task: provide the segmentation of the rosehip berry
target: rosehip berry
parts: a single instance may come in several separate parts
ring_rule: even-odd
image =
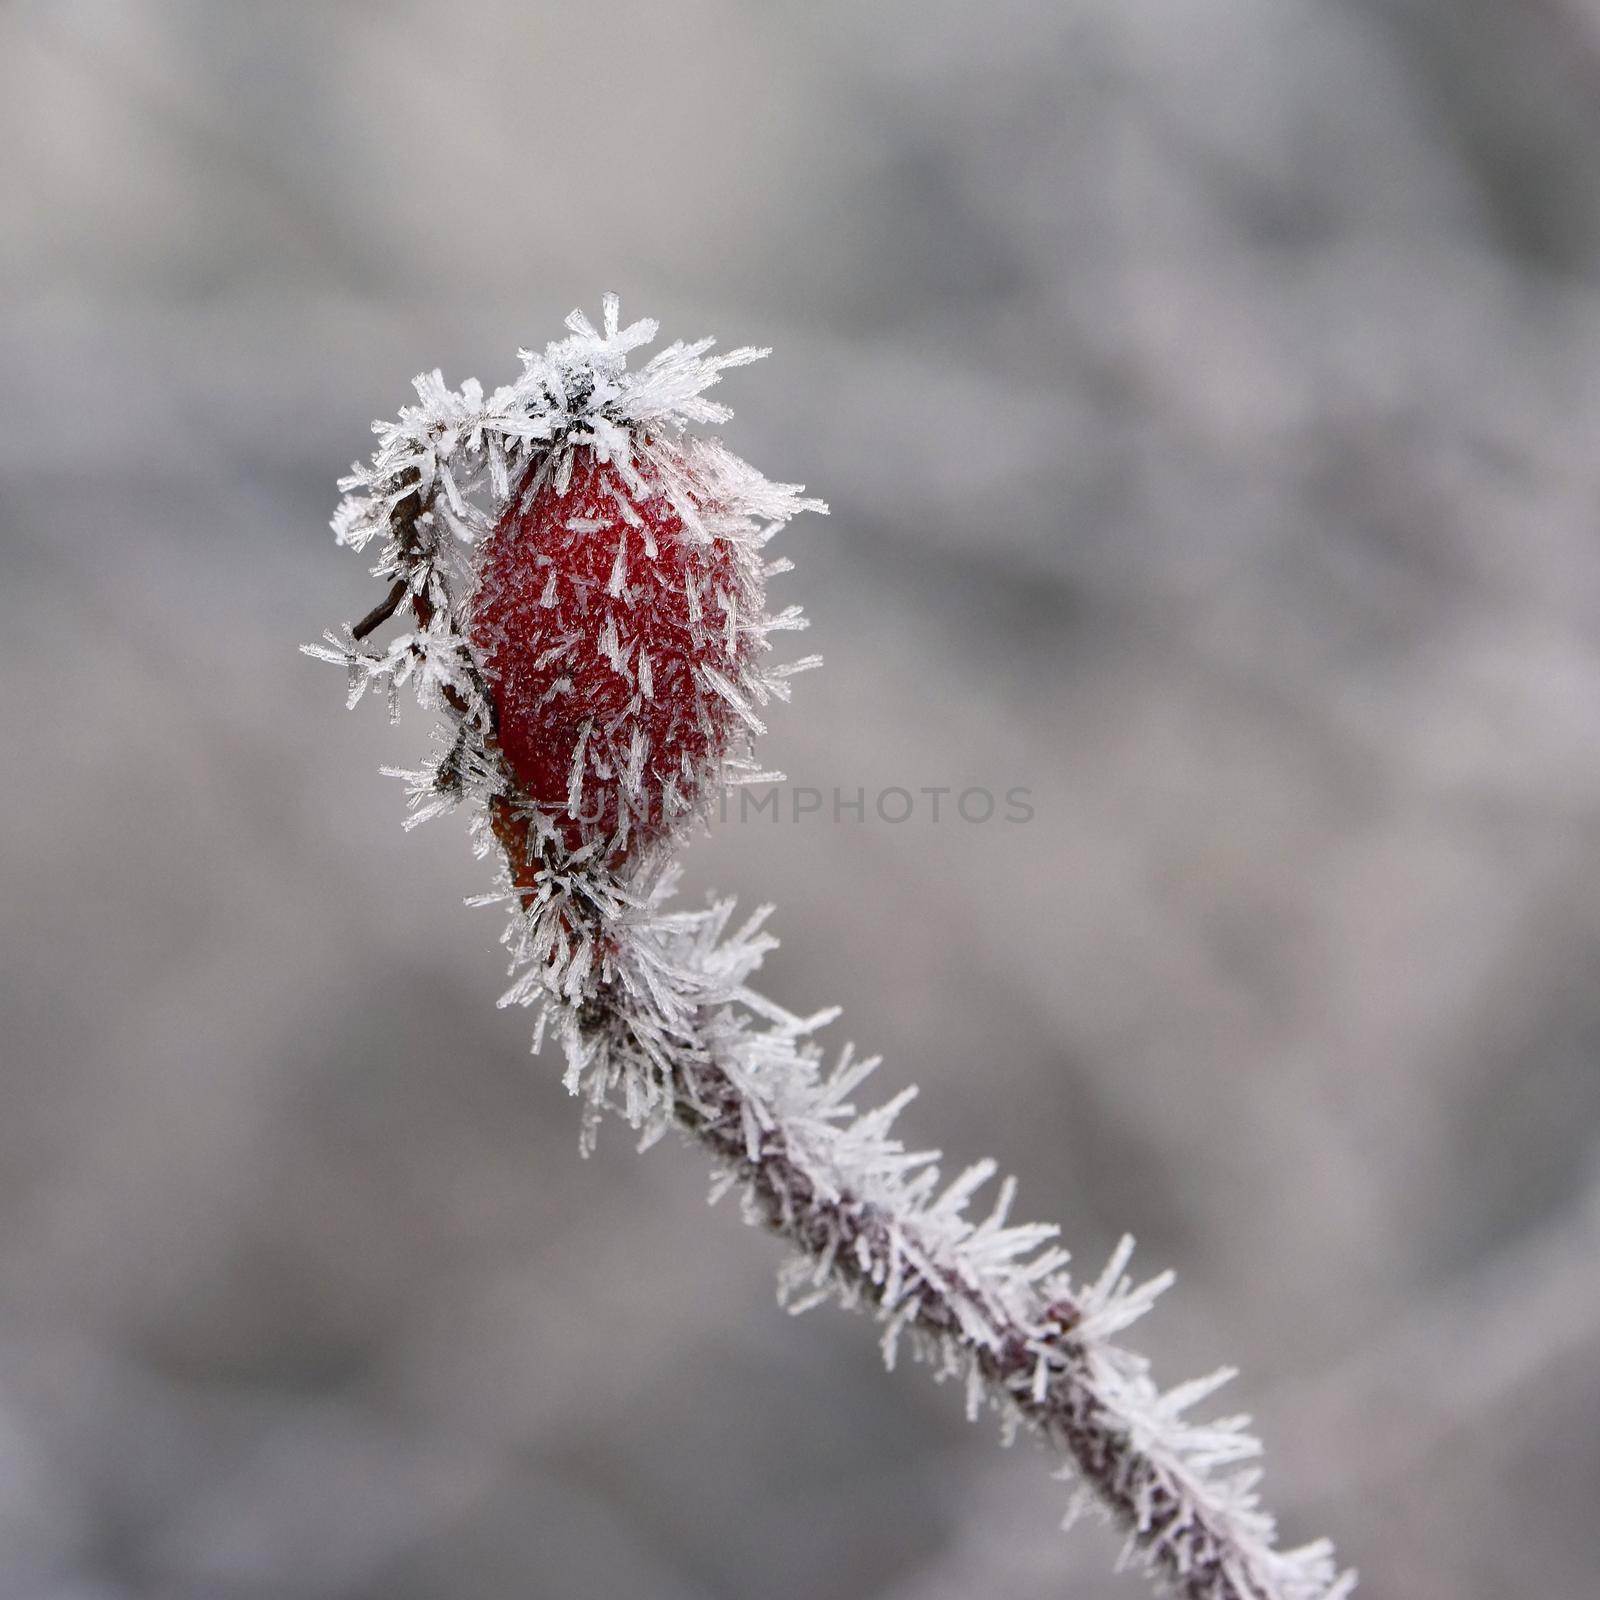
[[[516,494],[484,546],[468,627],[495,705],[497,742],[522,794],[551,820],[569,850],[597,840],[614,868],[662,838],[699,799],[746,728],[731,698],[756,646],[750,623],[762,613],[757,571],[728,539],[686,524],[678,506],[687,505],[693,523],[716,510],[674,473],[677,507],[657,481],[631,493],[620,470],[579,446],[564,493],[549,479],[530,494]],[[493,809],[496,831],[511,854],[514,876],[529,854],[528,826],[505,804]]]

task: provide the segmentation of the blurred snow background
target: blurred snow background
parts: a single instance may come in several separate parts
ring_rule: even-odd
[[[574,1112],[499,993],[498,919],[461,905],[484,881],[453,826],[402,836],[400,789],[374,769],[415,756],[425,730],[342,713],[337,679],[294,649],[378,596],[324,532],[335,479],[424,364],[494,382],[606,287],[677,334],[776,344],[773,362],[728,380],[734,444],[835,507],[787,540],[827,670],[803,681],[766,749],[801,784],[1032,787],[1028,825],[746,823],[695,847],[692,878],[780,902],[773,991],[800,1009],[842,1000],[847,1032],[927,1091],[911,1125],[958,1156],[992,1152],[1021,1174],[1026,1213],[1058,1220],[1086,1268],[1128,1227],[1181,1286],[1141,1333],[1169,1379],[1237,1359],[1288,1535],[1334,1534],[1374,1596],[1587,1600],[1600,1572],[1600,6],[1593,0],[1231,0],[743,5],[11,2],[0,8],[0,727],[10,759],[0,894],[0,1594],[7,1600],[333,1600],[644,1594],[664,1600],[1037,1600],[1141,1593],[1109,1572],[1109,1536],[1054,1531],[1064,1496],[1030,1448],[1005,1454],[917,1371],[884,1376],[866,1328],[830,1312],[794,1324],[772,1306],[773,1245],[704,1203],[700,1158],[668,1142],[641,1160],[618,1129],[580,1163]]]

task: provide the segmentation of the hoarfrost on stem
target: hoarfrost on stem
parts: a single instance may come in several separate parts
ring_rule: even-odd
[[[616,296],[606,296],[600,329],[575,310],[565,338],[522,356],[521,376],[487,395],[473,379],[451,390],[437,370],[416,379],[417,403],[379,424],[371,463],[354,465],[332,525],[339,544],[378,551],[374,574],[391,582],[394,603],[307,651],[346,668],[351,706],[373,689],[392,707],[406,686],[440,719],[430,760],[405,772],[409,825],[465,805],[478,855],[494,859],[497,883],[475,903],[504,906],[511,982],[500,1003],[536,1008],[535,1048],[552,1032],[566,1055],[565,1086],[581,1100],[584,1150],[607,1111],[621,1115],[647,1145],[675,1126],[710,1150],[714,1197],[738,1189],[747,1215],[792,1243],[779,1292],[793,1311],[831,1299],[874,1316],[889,1365],[903,1349],[965,1385],[969,1413],[996,1410],[1008,1435],[1025,1427],[1060,1454],[1076,1485],[1066,1520],[1097,1507],[1126,1531],[1125,1560],[1140,1561],[1163,1588],[1194,1600],[1340,1600],[1355,1588],[1325,1540],[1283,1551],[1256,1493],[1258,1445],[1242,1416],[1196,1422],[1189,1415],[1232,1371],[1163,1389],[1120,1339],[1171,1280],[1129,1278],[1130,1239],[1092,1281],[1074,1277],[1052,1227],[1010,1223],[1015,1181],[1004,1178],[987,1207],[973,1208],[997,1170],[984,1160],[945,1180],[938,1152],[907,1147],[895,1129],[913,1089],[864,1110],[855,1098],[879,1063],[845,1048],[830,1063],[815,1039],[834,1011],[797,1016],[751,986],[773,940],[766,906],[737,925],[733,900],[673,910],[674,847],[725,785],[765,777],[749,753],[762,705],[789,698],[789,679],[817,658],[770,665],[771,636],[805,626],[799,607],[768,611],[764,584],[791,564],[763,555],[769,539],[798,512],[827,508],[689,431],[731,415],[707,395],[725,372],[768,354],[748,347],[716,356],[712,340],[671,344],[637,367],[628,361],[657,336],[653,320],[622,325]],[[566,804],[521,788],[502,748],[495,691],[471,622],[483,548],[507,515],[601,465],[619,531],[597,585],[611,609],[597,648],[632,692],[578,734]],[[717,590],[692,580],[682,602],[694,670],[662,686],[663,644],[633,612],[636,576],[665,566],[658,521],[640,510],[664,496],[684,539],[727,556],[734,576]],[[681,698],[670,710],[705,729],[737,722],[739,735],[688,741],[667,771],[645,737],[664,691]],[[614,784],[616,807],[575,847],[571,825],[584,783]],[[381,650],[365,640],[401,604],[412,624]],[[561,574],[552,566],[538,605],[562,617]],[[572,538],[601,537],[607,515],[568,518]],[[538,667],[562,666],[571,636],[556,632]],[[644,803],[666,822],[648,833],[632,824]],[[551,682],[549,695],[579,693],[580,671]]]

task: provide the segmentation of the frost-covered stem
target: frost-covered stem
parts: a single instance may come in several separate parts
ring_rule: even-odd
[[[929,1251],[911,1304],[915,1307],[906,1330],[948,1342],[968,1358],[983,1381],[1025,1421],[1070,1456],[1080,1475],[1180,1594],[1206,1600],[1266,1600],[1273,1593],[1232,1549],[1228,1530],[1206,1508],[1187,1501],[1181,1486],[1132,1446],[1128,1424],[1095,1388],[1086,1349],[1070,1333],[1082,1313],[1071,1298],[1057,1299],[1042,1316],[1038,1333],[1021,1324],[998,1322],[991,1341],[979,1342],[966,1333],[946,1291],[960,1280],[960,1268]],[[744,1145],[744,1098],[712,1061],[690,1069],[674,1119],[739,1176],[761,1221],[838,1279],[847,1294],[883,1311],[894,1235],[907,1233],[906,1223],[846,1191],[837,1197],[821,1194],[791,1156],[783,1128],[767,1128],[752,1159]],[[1049,1362],[1049,1375],[1039,1394],[1033,1380],[1041,1354]]]
[[[944,1375],[966,1377],[969,1415],[986,1403],[1000,1411],[1008,1430],[1025,1426],[1066,1458],[1079,1487],[1072,1515],[1097,1503],[1129,1536],[1123,1559],[1140,1559],[1164,1589],[1187,1600],[1335,1600],[1353,1589],[1353,1577],[1337,1577],[1327,1542],[1279,1553],[1252,1498],[1253,1473],[1219,1483],[1205,1478],[1206,1466],[1254,1453],[1240,1418],[1192,1431],[1178,1415],[1232,1375],[1226,1372],[1161,1396],[1144,1379],[1142,1364],[1109,1344],[1105,1336],[1140,1315],[1169,1278],[1133,1290],[1122,1276],[1132,1242],[1125,1243],[1099,1282],[1074,1291],[1057,1272],[1040,1273],[1034,1292],[1015,1280],[996,1286],[974,1262],[973,1243],[988,1232],[998,1264],[1055,1230],[1004,1228],[1009,1189],[989,1223],[947,1244],[929,1218],[958,1219],[967,1195],[993,1172],[990,1162],[969,1170],[931,1207],[919,1196],[906,1205],[869,1170],[857,1188],[847,1178],[861,1153],[845,1148],[851,1134],[806,1118],[797,1129],[784,1116],[783,1054],[762,1064],[780,1092],[769,1095],[742,1057],[749,1036],[722,1015],[701,1011],[681,1016],[676,1038],[663,1050],[661,1018],[647,1002],[644,1027],[635,1028],[635,1005],[620,986],[603,986],[568,1014],[584,1073],[606,1077],[601,1061],[651,1062],[674,1125],[708,1148],[722,1181],[742,1187],[747,1217],[785,1238],[801,1256],[786,1275],[785,1293],[806,1290],[808,1303],[828,1296],[869,1311],[887,1326],[884,1345],[889,1361],[902,1334]],[[811,1026],[772,1009],[778,1036],[801,1036]],[[922,1167],[926,1157],[909,1156],[906,1170]],[[743,998],[769,1008],[746,988]]]

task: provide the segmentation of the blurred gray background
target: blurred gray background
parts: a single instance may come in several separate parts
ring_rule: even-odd
[[[734,446],[833,502],[786,537],[827,670],[800,681],[765,755],[811,786],[1030,786],[1029,824],[732,824],[693,848],[690,881],[780,903],[772,990],[800,1010],[842,1001],[836,1035],[885,1052],[884,1090],[922,1083],[910,1130],[961,1158],[991,1151],[1022,1175],[1025,1213],[1057,1220],[1087,1270],[1126,1228],[1181,1284],[1139,1336],[1172,1379],[1236,1360],[1289,1537],[1332,1533],[1374,1597],[1590,1600],[1600,1587],[1600,454],[1600,5],[1593,0],[1232,0],[744,5],[80,3],[0,4],[0,728],[8,754],[0,913],[0,1586],[4,1600],[481,1600],[635,1594],[670,1600],[1086,1600],[1143,1593],[1102,1530],[1056,1531],[1065,1493],[1030,1446],[1005,1453],[916,1369],[884,1375],[867,1327],[830,1310],[793,1322],[773,1307],[775,1244],[704,1204],[702,1159],[670,1141],[640,1159],[619,1127],[586,1164],[552,1062],[527,1058],[528,1016],[500,1012],[499,918],[462,905],[486,880],[453,822],[402,835],[400,789],[375,769],[416,759],[426,727],[342,712],[340,679],[294,649],[377,599],[378,585],[325,534],[336,479],[424,365],[493,383],[607,288],[678,335],[775,344],[772,362],[728,380]]]

